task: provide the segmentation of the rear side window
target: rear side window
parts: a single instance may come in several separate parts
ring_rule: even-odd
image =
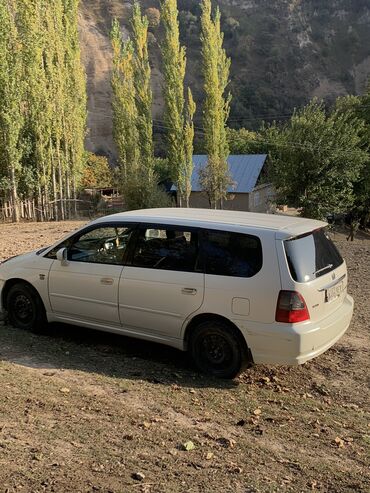
[[[205,272],[208,274],[237,277],[251,277],[258,273],[262,266],[262,246],[259,238],[254,236],[238,233],[224,231],[208,230],[202,230],[202,246],[203,260],[205,267]]]
[[[198,233],[194,231],[185,230],[180,227],[177,230],[172,227],[165,228],[156,228],[155,227],[139,229],[137,241],[133,257],[132,265],[136,267],[189,272],[193,272],[197,270],[198,247]]]
[[[335,269],[343,263],[343,259],[336,247],[327,235],[324,229],[321,229],[284,241],[284,245],[290,272],[293,279],[298,282],[308,282],[328,273]]]

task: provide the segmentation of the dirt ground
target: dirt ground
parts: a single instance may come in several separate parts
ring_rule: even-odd
[[[197,374],[185,355],[175,350],[118,336],[65,326],[51,326],[47,336],[39,336],[5,326],[0,327],[0,493],[25,492],[99,492],[104,493],[145,492],[224,492],[241,493],[290,491],[353,492],[370,492],[369,347],[370,303],[370,239],[363,236],[351,243],[338,233],[333,237],[349,265],[349,292],[354,296],[356,305],[354,319],[346,335],[330,350],[315,360],[297,368],[255,366],[233,382],[216,381]],[[0,259],[49,244],[82,223],[0,225]],[[185,450],[184,444],[191,441],[194,446],[193,450]]]

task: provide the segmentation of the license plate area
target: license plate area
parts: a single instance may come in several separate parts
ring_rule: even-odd
[[[341,282],[325,290],[325,302],[329,303],[336,299],[341,295],[345,288],[344,283],[344,281]]]

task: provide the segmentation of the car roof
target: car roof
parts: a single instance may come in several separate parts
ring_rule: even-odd
[[[327,223],[320,221],[285,215],[257,213],[237,211],[194,208],[159,208],[157,209],[147,209],[124,212],[103,217],[94,221],[94,223],[123,221],[168,224],[190,226],[194,226],[214,229],[216,225],[221,227],[221,229],[229,229],[224,226],[237,226],[260,229],[275,231],[277,238],[283,239],[289,237],[296,236],[320,228],[325,227]]]

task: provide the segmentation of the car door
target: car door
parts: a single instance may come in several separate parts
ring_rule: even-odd
[[[198,264],[198,232],[193,229],[179,226],[139,225],[137,232],[136,243],[133,249],[131,264],[125,266],[121,277],[119,291],[119,311],[122,325],[128,330],[139,332],[158,338],[180,338],[182,326],[185,319],[201,307],[204,295],[204,274]]]
[[[128,243],[134,226],[122,224],[94,225],[82,231],[65,245],[60,246],[67,246],[67,261],[54,260],[49,273],[49,297],[52,310],[58,318],[70,321],[84,321],[121,326],[118,311],[118,287]]]

